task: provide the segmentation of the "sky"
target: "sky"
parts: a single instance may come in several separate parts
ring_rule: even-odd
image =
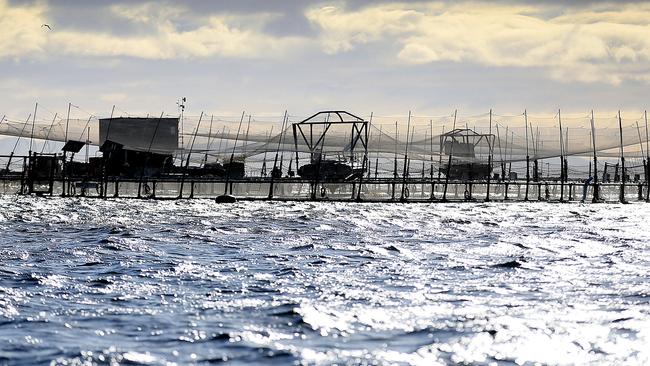
[[[141,115],[179,112],[176,102],[186,96],[187,113],[198,115],[201,111],[235,116],[244,111],[255,114],[281,115],[285,109],[296,115],[308,115],[322,109],[344,109],[356,114],[402,115],[411,110],[420,115],[445,115],[456,109],[465,114],[484,112],[492,108],[502,113],[519,113],[526,108],[533,113],[553,114],[558,108],[571,112],[630,110],[643,111],[650,103],[650,4],[643,2],[564,1],[309,1],[287,0],[178,1],[0,0],[0,114],[23,120],[39,102],[39,119],[66,112],[68,101],[79,107],[73,111],[80,118],[86,113],[108,117],[114,104],[117,114]]]

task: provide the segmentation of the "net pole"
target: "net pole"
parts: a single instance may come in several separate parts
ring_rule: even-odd
[[[597,163],[597,156],[596,139],[595,128],[594,113],[592,109],[591,114],[591,119],[590,121],[592,133],[591,132],[592,138],[593,156],[594,176],[593,174],[594,187],[592,203],[596,203],[600,201],[599,194],[598,178]]]
[[[453,136],[452,135],[452,140],[450,148],[450,152],[448,160],[448,165],[447,165],[445,181],[442,201],[446,201],[447,200],[446,196],[447,196],[448,187],[451,169],[452,159],[453,154],[454,140]],[[453,134],[455,130],[457,119],[457,110],[455,110],[454,113],[453,123],[453,127],[451,133]],[[441,150],[443,144],[441,143]],[[442,138],[441,141],[442,142]]]
[[[621,203],[626,203],[625,196],[625,183],[626,179],[624,150],[623,145],[622,124],[622,120],[620,110],[618,112],[619,131],[620,145],[620,153],[621,169],[622,167],[621,174],[620,196],[619,199]]]
[[[561,169],[560,174],[560,202],[564,202],[564,171],[565,173],[564,164],[564,148],[563,133],[561,117],[561,112],[558,108],[559,135],[560,151],[560,158],[561,162],[560,169]]]
[[[529,200],[529,194],[530,172],[530,158],[529,153],[528,130],[528,121],[527,112],[526,110],[524,111],[525,125],[526,148],[526,177],[525,196],[524,200],[527,201]]]
[[[490,109],[489,114],[489,125],[488,146],[489,150],[488,161],[488,172],[486,192],[486,196],[485,201],[488,202],[490,201],[490,187],[492,170],[493,152],[492,129],[492,109]]]
[[[650,142],[649,135],[648,126],[647,109],[644,113],[645,128],[646,138],[646,162],[647,160],[646,172],[647,172],[645,177],[646,181],[646,202],[650,202],[650,178],[648,177],[650,174],[650,145],[649,147]]]

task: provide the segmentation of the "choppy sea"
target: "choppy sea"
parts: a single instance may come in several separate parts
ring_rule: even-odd
[[[208,200],[160,201],[72,199],[1,196],[0,201],[0,364],[108,365],[239,364],[420,364],[650,364],[650,204],[602,205],[527,203],[460,204],[378,204],[246,202],[222,206]]]

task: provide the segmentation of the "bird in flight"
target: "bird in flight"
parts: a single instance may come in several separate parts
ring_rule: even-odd
[[[46,24],[43,24],[42,23],[41,28],[46,27],[50,30],[51,30],[53,29],[49,26],[51,25]]]

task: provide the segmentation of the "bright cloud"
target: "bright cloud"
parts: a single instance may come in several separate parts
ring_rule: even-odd
[[[8,0],[0,0],[0,59],[43,58],[49,56],[123,57],[153,59],[235,58],[285,58],[296,55],[304,61],[320,55],[313,50],[332,55],[357,52],[359,45],[373,44],[386,50],[396,50],[391,60],[376,60],[393,66],[442,62],[452,62],[500,67],[533,68],[547,70],[549,76],[559,81],[604,82],[616,85],[630,79],[649,83],[650,74],[650,4],[639,3],[617,4],[597,4],[567,7],[546,2],[521,5],[511,2],[402,2],[373,4],[352,10],[342,0],[305,8],[304,15],[317,31],[316,35],[276,36],[265,31],[265,26],[278,19],[279,14],[264,12],[251,12],[246,15],[230,13],[200,13],[186,5],[163,2],[129,2],[118,5],[96,4],[98,17],[129,25],[129,32],[85,30],[54,23],[51,31],[40,26],[49,22],[50,11],[55,4],[44,0],[25,5],[10,5]],[[370,57],[360,52],[355,57]]]
[[[257,21],[247,28],[232,25],[238,21],[237,16],[227,15],[197,15],[182,7],[159,3],[112,6],[108,8],[111,15],[122,18],[139,26],[137,34],[125,35],[66,29],[65,24],[53,25],[52,31],[40,27],[42,23],[47,23],[47,6],[43,3],[22,7],[9,6],[6,0],[0,0],[0,26],[3,30],[0,34],[0,57],[16,57],[32,54],[42,55],[46,53],[55,54],[91,56],[122,56],[152,59],[211,57],[273,58],[282,56],[302,42],[298,37],[275,37],[265,34],[259,28],[272,17],[268,14],[256,14]]]
[[[27,54],[41,52],[47,40],[43,37],[44,28],[40,27],[45,21],[44,13],[46,9],[42,4],[38,4],[29,6],[9,6],[6,0],[0,0],[0,58],[7,57],[19,57]]]
[[[405,63],[417,64],[441,61],[469,62],[495,66],[534,67],[548,68],[552,76],[560,80],[603,81],[616,84],[626,79],[647,80],[650,72],[650,4],[606,5],[563,9],[548,4],[520,6],[505,4],[461,2],[457,3],[401,3],[376,5],[352,11],[340,6],[313,7],[305,15],[322,30],[321,40],[324,52],[333,53],[353,50],[356,45],[374,42],[394,42],[399,48],[396,58]]]

